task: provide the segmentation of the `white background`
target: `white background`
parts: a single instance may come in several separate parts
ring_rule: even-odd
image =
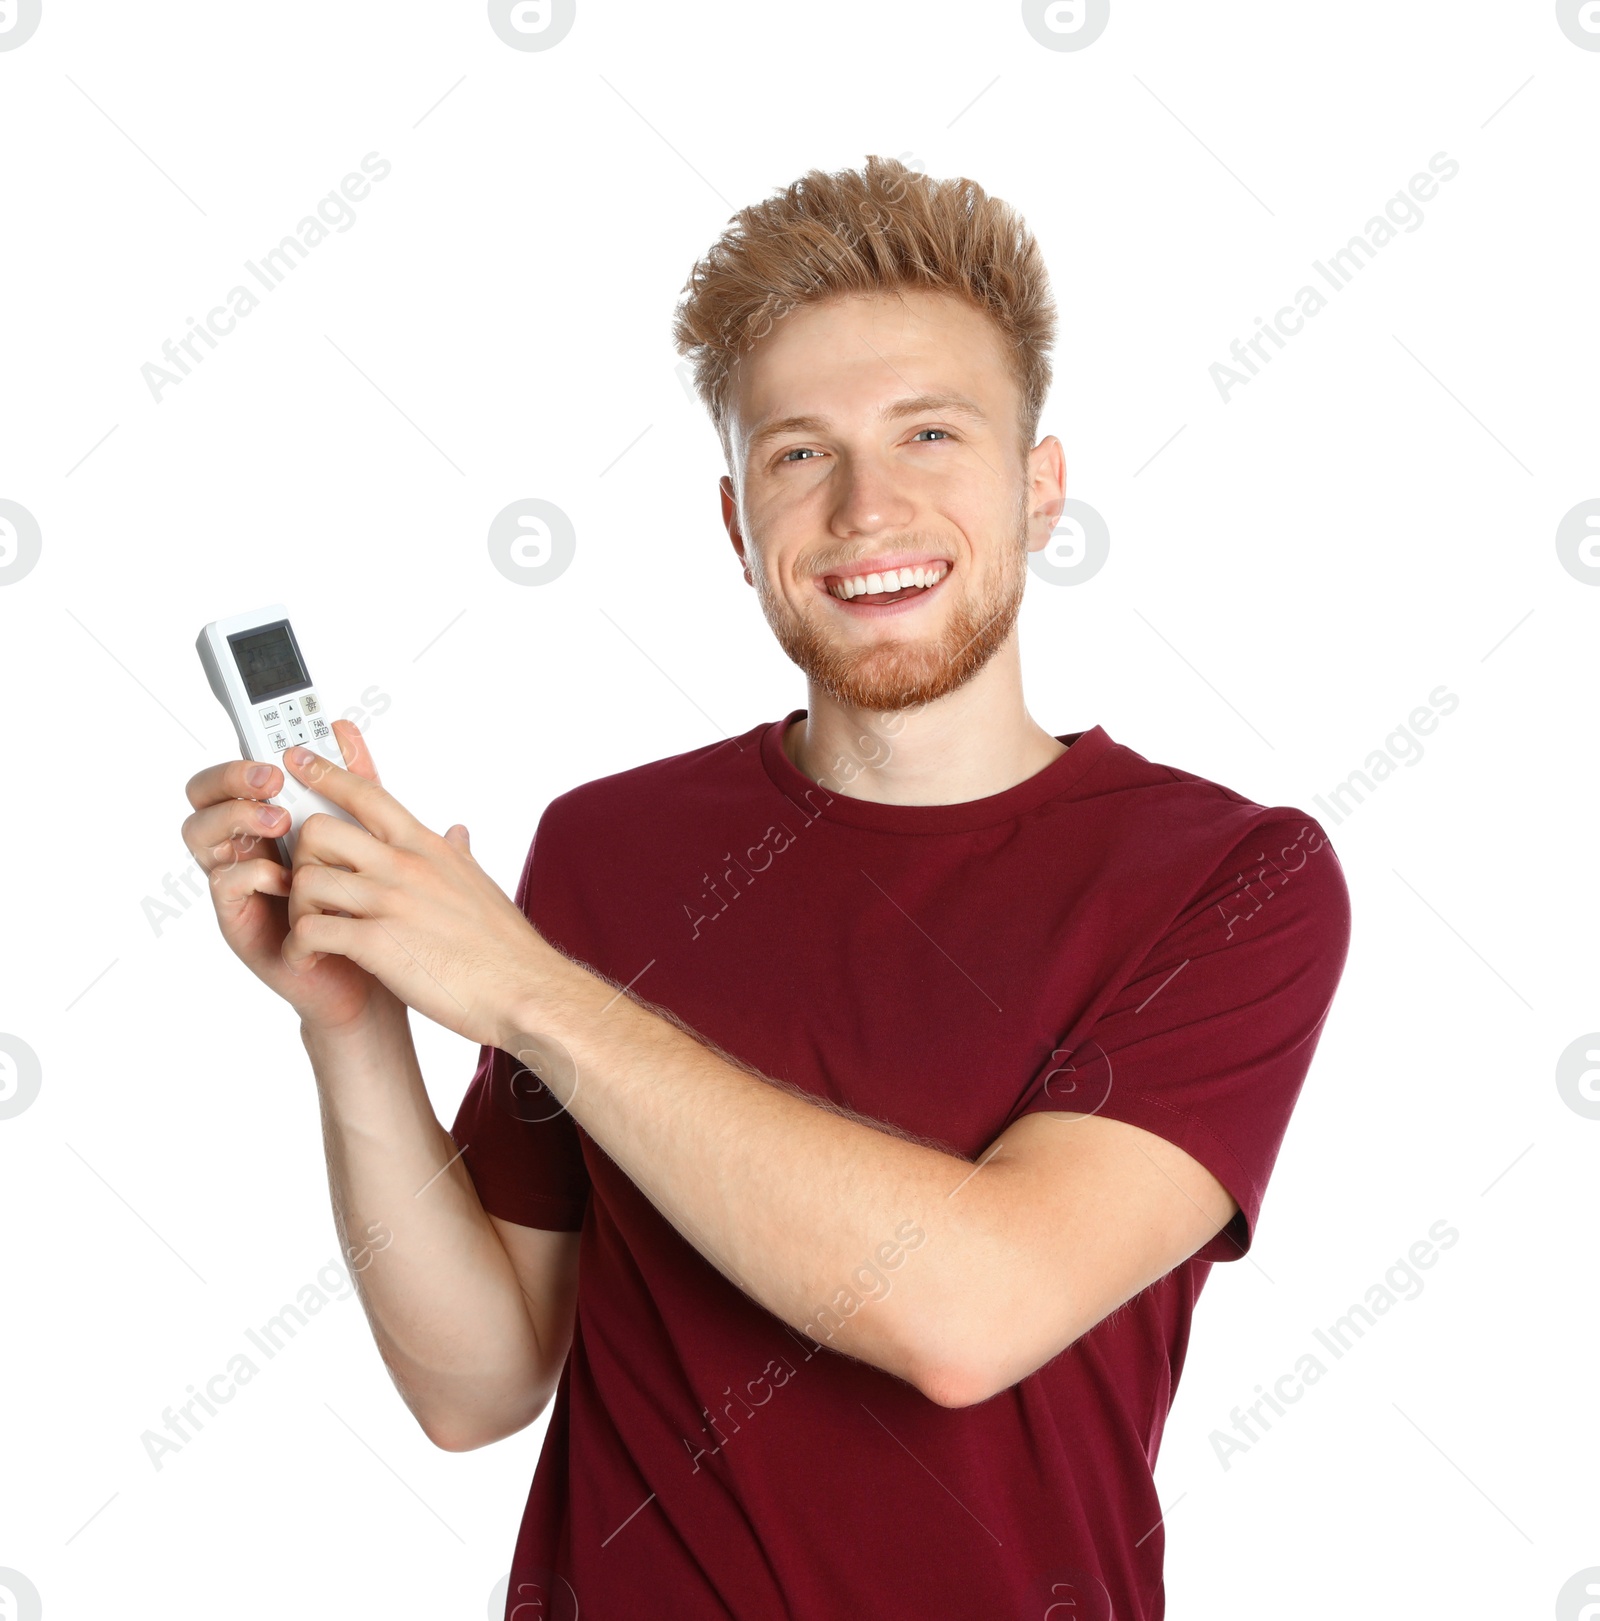
[[[1108,521],[1110,561],[1078,587],[1030,579],[1021,636],[1031,712],[1057,734],[1089,728],[1261,801],[1312,810],[1443,683],[1461,700],[1424,749],[1330,831],[1352,889],[1355,934],[1345,979],[1269,1190],[1252,1258],[1212,1273],[1159,1464],[1171,1616],[1549,1615],[1564,1582],[1599,1561],[1593,1204],[1600,1127],[1557,1093],[1557,1056],[1595,1027],[1594,630],[1600,595],[1560,567],[1555,527],[1596,488],[1595,174],[1600,57],[1563,36],[1551,5],[1117,5],[1104,37],[1080,52],[1037,44],[1013,4],[581,5],[571,34],[547,52],[510,49],[476,6],[45,4],[37,35],[0,59],[0,491],[40,523],[39,565],[0,592],[4,873],[0,1027],[39,1054],[41,1095],[0,1127],[0,1561],[37,1585],[49,1616],[483,1616],[508,1560],[545,1424],[473,1455],[434,1450],[390,1386],[355,1300],[333,1303],[158,1472],[139,1439],[336,1255],[313,1086],[293,1019],[220,946],[206,899],[155,928],[144,904],[185,868],[183,783],[234,745],[192,650],[201,623],[270,599],[289,602],[322,688],[343,709],[374,684],[392,701],[369,733],[387,783],[432,826],[466,821],[480,860],[510,888],[542,805],[573,784],[739,732],[805,703],[720,528],[716,437],[679,377],[668,325],[684,277],[733,212],[802,174],[890,154],[978,182],[1021,208],[1045,249],[1063,319],[1046,430],[1065,442],[1070,491]],[[1441,1219],[1460,1242],[1260,1443],[1222,1468],[1210,1439]],[[1276,310],[1441,151],[1461,170],[1331,305],[1225,405],[1207,370]],[[374,150],[393,173],[159,405],[140,373]],[[556,502],[577,528],[572,567],[532,590],[490,565],[489,520],[525,496]],[[451,1119],[475,1053],[427,1026],[417,1040],[436,1108]]]

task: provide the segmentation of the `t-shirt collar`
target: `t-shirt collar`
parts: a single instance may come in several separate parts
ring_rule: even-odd
[[[808,713],[800,707],[762,730],[760,745],[761,760],[772,783],[809,818],[818,815],[830,821],[878,831],[904,833],[947,833],[968,831],[1012,820],[1073,789],[1116,745],[1101,726],[1057,737],[1066,751],[1030,777],[998,793],[951,804],[890,804],[851,796],[844,773],[829,773],[821,783],[800,772],[784,751],[782,739],[788,727]]]

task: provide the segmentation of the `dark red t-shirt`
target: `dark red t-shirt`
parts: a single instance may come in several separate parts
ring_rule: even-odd
[[[908,1384],[793,1330],[722,1277],[512,1059],[486,1048],[452,1129],[487,1211],[528,1227],[581,1231],[576,1327],[514,1554],[508,1619],[810,1621],[915,1616],[954,1621],[1161,1621],[1163,1537],[1152,1469],[1210,1263],[1241,1257],[1347,955],[1350,905],[1340,864],[1317,821],[1146,759],[1097,728],[1060,738],[1068,750],[1027,781],[975,801],[943,805],[884,805],[823,788],[793,767],[779,740],[799,711],[734,738],[586,784],[553,800],[539,822],[517,899],[546,938],[763,1073],[976,1159],[1009,1123],[1036,1109],[1092,1110],[1161,1134],[1211,1169],[1238,1202],[1240,1215],[1202,1250],[1017,1385],[971,1408],[943,1409]]]

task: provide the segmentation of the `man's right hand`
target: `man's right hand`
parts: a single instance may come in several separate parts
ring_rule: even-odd
[[[348,959],[326,954],[297,976],[286,966],[280,953],[289,928],[288,905],[291,873],[279,861],[273,839],[289,827],[289,813],[265,802],[282,789],[285,778],[281,766],[236,759],[201,770],[187,784],[186,793],[194,812],[182,823],[183,842],[207,875],[221,933],[232,950],[261,980],[293,1006],[305,1024],[330,1031],[348,1027],[378,1012],[396,1012],[403,1006],[384,985]],[[362,734],[352,722],[342,719],[332,722],[347,768],[376,782],[378,775]]]

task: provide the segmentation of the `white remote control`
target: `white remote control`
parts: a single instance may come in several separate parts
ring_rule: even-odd
[[[275,604],[207,624],[197,639],[197,649],[212,690],[232,719],[244,759],[279,765],[285,776],[284,788],[270,800],[292,816],[289,830],[275,839],[283,863],[290,866],[300,827],[308,816],[319,811],[353,823],[355,819],[299,781],[282,764],[285,750],[300,744],[343,768],[343,757],[322,700],[315,690],[284,605]]]

